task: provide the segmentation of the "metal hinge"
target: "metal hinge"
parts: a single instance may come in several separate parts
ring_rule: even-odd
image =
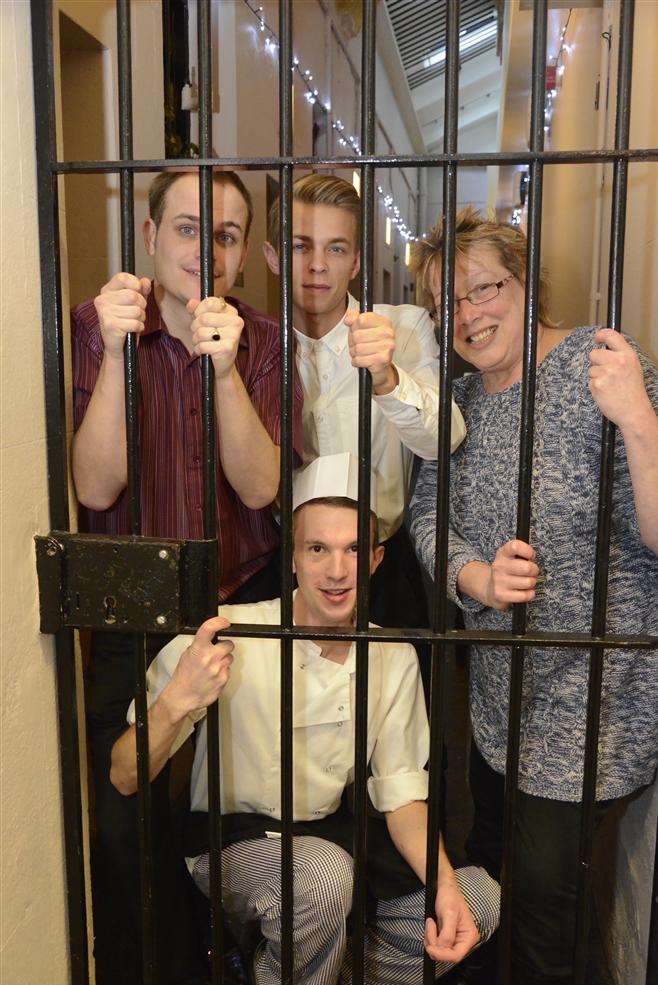
[[[65,627],[140,632],[179,632],[188,627],[198,626],[216,608],[218,540],[173,540],[144,537],[99,535],[53,531],[48,536],[35,536],[40,603],[40,628],[42,633],[54,633]]]

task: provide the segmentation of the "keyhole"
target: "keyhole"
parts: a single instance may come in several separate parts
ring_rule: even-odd
[[[112,624],[116,622],[116,598],[108,594],[103,600],[104,610],[105,610],[104,617],[104,621],[108,624]]]

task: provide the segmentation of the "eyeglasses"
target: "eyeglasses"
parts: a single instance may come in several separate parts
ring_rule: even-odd
[[[471,305],[479,305],[491,300],[498,296],[501,290],[516,275],[510,274],[505,278],[497,282],[486,283],[478,285],[462,297],[454,298],[453,310],[455,315],[458,313],[460,301],[468,300]],[[438,323],[440,320],[440,313],[435,309],[431,314],[434,321]]]

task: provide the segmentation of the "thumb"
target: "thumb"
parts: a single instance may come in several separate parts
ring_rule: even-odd
[[[354,308],[349,308],[344,317],[344,322],[348,328],[351,328],[360,316],[360,312]]]
[[[454,946],[456,936],[457,916],[455,911],[451,910],[442,915],[441,926],[437,942],[439,946],[451,947]]]
[[[195,636],[195,642],[204,645],[212,642],[213,638],[216,633],[229,627],[231,622],[222,616],[215,616],[205,621],[199,628]]]
[[[144,298],[148,298],[151,291],[151,280],[145,277],[140,279],[140,290]]]
[[[186,310],[192,315],[194,315],[197,308],[200,304],[200,298],[191,298],[186,305]]]

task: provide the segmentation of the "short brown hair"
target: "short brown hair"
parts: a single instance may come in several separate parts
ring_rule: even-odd
[[[153,180],[149,189],[149,213],[151,219],[158,229],[164,213],[167,192],[174,183],[186,174],[193,174],[194,170],[186,169],[184,170],[164,171],[159,173]],[[213,170],[213,183],[220,185],[231,185],[236,189],[243,199],[247,208],[247,219],[244,237],[246,242],[248,238],[253,218],[254,211],[252,198],[250,193],[237,173],[232,171]]]
[[[471,205],[457,213],[455,229],[455,258],[464,258],[473,248],[484,247],[494,249],[503,266],[524,285],[526,277],[526,237],[522,230],[509,224],[486,219]],[[441,261],[444,247],[443,227],[441,218],[427,236],[413,245],[411,253],[411,270],[425,296],[424,300],[428,303],[430,293],[429,278]],[[557,327],[549,313],[549,284],[547,272],[542,267],[539,279],[538,320],[547,327]]]
[[[361,208],[359,195],[354,186],[344,179],[333,175],[320,173],[310,173],[296,180],[292,187],[292,199],[306,204],[325,205],[343,209],[351,214],[355,221],[357,250],[360,235],[361,223]],[[269,211],[267,227],[268,242],[277,250],[279,249],[280,214],[279,207],[279,197],[273,201]]]
[[[354,500],[348,497],[334,496],[326,496],[312,499],[300,504],[293,513],[293,519],[305,506],[319,504],[334,507],[346,508],[358,511],[358,503]],[[371,533],[372,547],[377,547],[379,542],[378,521],[376,513],[371,508],[370,512],[371,524]]]

